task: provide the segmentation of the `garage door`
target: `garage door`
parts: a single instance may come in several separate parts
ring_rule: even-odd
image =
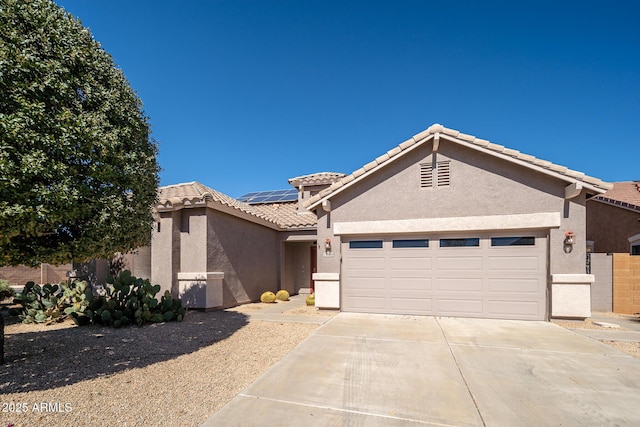
[[[457,236],[400,236],[390,237],[368,236],[343,238],[342,293],[342,307],[344,311],[358,312],[514,319],[544,320],[546,315],[547,261],[547,243],[546,232],[528,232],[484,234]]]

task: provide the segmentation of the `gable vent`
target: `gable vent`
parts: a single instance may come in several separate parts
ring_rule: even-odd
[[[437,163],[437,183],[438,187],[444,187],[450,185],[450,161],[442,161]]]
[[[450,186],[450,161],[440,161],[435,163],[435,170],[431,163],[420,163],[420,184],[421,188],[445,187]]]
[[[433,170],[431,164],[421,163],[420,166],[420,184],[421,188],[433,188]]]

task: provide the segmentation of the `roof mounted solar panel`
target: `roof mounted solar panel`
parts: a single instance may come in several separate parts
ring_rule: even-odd
[[[298,199],[298,190],[294,189],[287,189],[285,190],[271,190],[267,191],[251,192],[237,198],[237,200],[250,204],[256,204],[279,203],[295,201]]]

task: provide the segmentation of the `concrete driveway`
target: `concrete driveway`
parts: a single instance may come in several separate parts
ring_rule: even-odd
[[[453,426],[515,426],[638,425],[640,421],[640,361],[596,341],[547,322],[372,315],[340,313],[322,326],[265,374],[205,422],[204,426],[390,426],[424,425]]]

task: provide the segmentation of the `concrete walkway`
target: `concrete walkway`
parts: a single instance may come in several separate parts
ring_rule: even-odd
[[[614,328],[600,329],[571,329],[577,333],[598,340],[617,341],[636,342],[640,343],[640,316],[623,315],[611,313],[605,313],[593,312],[590,320],[597,322],[603,322],[606,324],[619,327],[619,329]]]
[[[231,311],[240,312],[254,320],[270,321],[284,323],[290,322],[322,325],[331,319],[332,315],[337,314],[337,311],[325,311],[323,315],[305,315],[307,314],[293,315],[287,314],[289,311],[306,306],[306,295],[299,294],[290,297],[290,301],[278,301],[274,303],[268,304],[261,303],[251,304],[249,309],[245,306],[240,306],[228,309],[226,311]]]
[[[340,313],[323,325],[261,377],[205,422],[202,426],[407,426],[411,425],[458,426],[640,425],[640,361],[603,344],[548,322],[371,315]]]

